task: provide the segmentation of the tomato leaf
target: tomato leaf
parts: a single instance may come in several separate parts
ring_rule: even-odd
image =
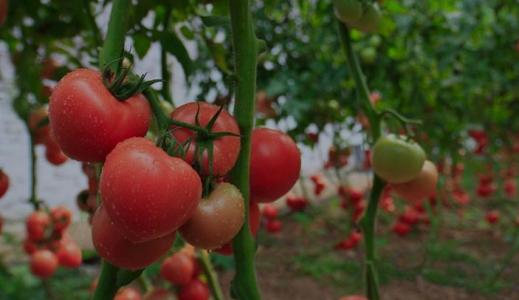
[[[220,27],[224,26],[226,27],[230,26],[230,21],[229,17],[225,16],[203,16],[201,17],[203,24],[207,27]]]
[[[161,44],[167,52],[175,56],[176,58],[182,66],[186,77],[190,76],[193,70],[193,62],[189,55],[189,54],[183,43],[174,31],[165,32],[159,33],[160,37]]]
[[[151,46],[151,42],[150,40],[145,34],[141,33],[138,33],[133,36],[134,47],[137,54],[141,59],[146,55],[149,50]]]

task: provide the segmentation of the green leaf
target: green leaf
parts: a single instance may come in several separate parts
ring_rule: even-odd
[[[119,269],[117,273],[117,277],[116,284],[119,288],[120,287],[127,285],[140,276],[144,269],[133,271],[121,269]]]
[[[169,53],[175,56],[176,58],[182,66],[186,77],[190,76],[193,70],[193,62],[189,56],[189,54],[183,43],[179,38],[174,31],[160,33],[160,41],[163,48]]]
[[[229,17],[225,16],[202,16],[201,18],[204,25],[208,27],[213,27],[230,26],[230,21]]]
[[[133,36],[134,46],[136,52],[138,56],[142,59],[146,55],[149,50],[151,46],[151,42],[149,37],[142,33],[138,33]]]

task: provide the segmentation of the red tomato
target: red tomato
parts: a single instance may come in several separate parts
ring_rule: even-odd
[[[281,221],[277,220],[267,220],[266,226],[266,230],[270,233],[271,233],[275,234],[280,232],[282,229],[282,225]]]
[[[492,225],[497,223],[499,221],[499,217],[500,217],[499,211],[494,210],[487,212],[487,213],[485,217],[487,222]]]
[[[361,233],[357,231],[353,231],[346,239],[342,241],[335,245],[335,249],[342,250],[347,250],[351,249],[356,248],[362,239],[362,235]]]
[[[252,134],[252,138],[250,170],[250,186],[252,198],[260,202],[271,202],[276,200],[288,192],[293,186],[299,178],[301,165],[301,156],[296,144],[289,136],[279,131],[265,128],[258,128],[253,130]]]
[[[51,220],[50,216],[46,212],[40,211],[35,211],[27,218],[26,223],[26,229],[28,234],[28,238],[34,241],[40,241],[51,235],[50,234],[51,224]]]
[[[419,215],[416,210],[412,207],[406,207],[406,208],[403,214],[399,217],[399,221],[402,223],[404,223],[410,225],[414,225],[418,223],[419,221]]]
[[[358,222],[363,215],[366,207],[366,205],[364,201],[360,201],[360,202],[355,203],[352,217],[355,222]]]
[[[47,58],[42,61],[42,67],[40,75],[43,79],[52,79],[52,78],[56,71],[58,67],[58,65],[56,61],[54,59],[50,58]]]
[[[106,211],[121,233],[129,240],[135,242],[141,242],[168,236],[175,231],[189,219],[196,209],[202,193],[202,187],[200,177],[189,165],[179,158],[169,156],[161,149],[145,138],[131,138],[119,144],[107,157],[100,180],[100,191]]]
[[[0,168],[0,198],[2,198],[6,193],[9,187],[9,178]]]
[[[54,227],[54,230],[59,232],[63,232],[71,223],[72,215],[71,211],[67,208],[63,206],[57,206],[59,207],[52,208],[50,212]]]
[[[394,202],[392,197],[388,196],[381,198],[380,203],[381,208],[386,212],[391,213],[395,211],[395,207]]]
[[[49,135],[50,129],[49,125],[37,126],[48,116],[48,112],[45,107],[41,107],[37,109],[30,112],[28,120],[28,125],[34,140],[34,144],[44,144],[47,140]]]
[[[50,98],[49,112],[50,124],[60,147],[67,156],[77,160],[91,162],[99,162],[104,161],[106,156],[118,143],[135,136],[144,136],[148,129],[151,117],[151,111],[147,100],[141,95],[135,95],[123,101],[116,99],[104,85],[100,73],[96,71],[87,69],[79,69],[71,72],[62,78],[54,90]]]
[[[56,254],[60,265],[66,267],[73,268],[77,268],[81,266],[82,260],[82,253],[80,248],[75,242],[71,241],[66,241],[59,244],[61,244]]]
[[[192,280],[194,272],[194,263],[193,258],[185,253],[179,252],[165,259],[162,264],[160,270],[160,274],[164,279],[168,281],[172,284],[184,286],[188,284]]]
[[[167,253],[175,238],[174,232],[166,236],[156,239],[140,243],[133,243],[128,240],[119,232],[119,228],[112,222],[103,206],[100,206],[94,215],[92,222],[92,235],[93,243],[98,254],[112,264],[121,268],[132,270],[141,269],[151,264]]]
[[[187,285],[181,288],[178,297],[179,295],[179,300],[208,300],[210,297],[210,292],[206,284],[200,281],[201,280],[194,279]]]
[[[27,238],[23,241],[23,248],[26,254],[32,254],[37,250],[40,248],[36,243],[31,240]]]
[[[292,194],[289,194],[286,199],[286,203],[289,208],[293,212],[303,211],[308,205],[309,204],[308,200],[303,197],[298,197]]]
[[[453,195],[454,200],[461,205],[467,205],[470,201],[470,199],[468,193],[465,192],[460,190],[461,191],[454,191],[452,197]]]
[[[411,228],[408,224],[400,222],[396,222],[392,229],[393,232],[402,237],[407,235],[411,230]]]
[[[196,247],[210,250],[218,248],[231,241],[233,237],[237,234],[242,227],[245,219],[243,197],[237,187],[229,183],[224,182],[217,185],[207,198],[200,201],[197,208],[186,223],[179,229],[182,236],[187,242]]]
[[[491,196],[496,190],[496,189],[495,185],[491,184],[487,184],[481,185],[480,183],[477,188],[477,195],[483,198],[487,198]]]
[[[494,179],[494,178],[492,174],[480,174],[479,177],[479,184],[481,185],[485,185],[492,184]]]
[[[270,204],[265,204],[267,205],[263,206],[262,215],[267,219],[276,219],[278,216],[278,208]]]
[[[69,159],[68,158],[61,150],[55,151],[49,149],[51,148],[47,148],[45,152],[45,156],[48,162],[52,164],[53,165],[57,165],[55,166],[61,165],[67,161]]]
[[[31,255],[30,261],[30,265],[31,273],[36,276],[40,278],[48,278],[52,276],[56,270],[58,266],[58,260],[56,256],[51,251],[43,249],[45,250],[38,250]]]
[[[514,197],[516,194],[517,189],[515,179],[513,178],[509,178],[505,180],[504,185],[505,194],[510,198]]]
[[[140,292],[134,288],[130,287],[125,287],[120,289],[114,298],[114,300],[141,300],[142,298]]]
[[[236,136],[224,136],[213,141],[213,175],[218,176],[222,176],[228,173],[234,165],[238,157],[240,149],[240,138]],[[171,119],[191,124],[196,124],[195,118],[198,110],[199,125],[205,127],[220,108],[218,106],[202,102],[192,102],[183,105],[174,110],[171,115]],[[218,117],[212,128],[212,132],[229,132],[240,135],[239,128],[235,120],[227,111],[223,110]],[[184,143],[189,139],[195,138],[195,133],[191,130],[174,126],[172,128],[172,135],[179,143]],[[194,154],[197,143],[193,139],[186,154],[185,160],[193,166],[195,160]],[[204,150],[203,157],[203,168],[202,173],[206,175],[209,174],[209,167],[208,152]]]
[[[432,195],[435,191],[438,180],[438,173],[435,165],[430,161],[426,160],[418,176],[410,181],[403,183],[397,184],[393,184],[392,187],[395,192],[404,199],[413,202],[418,202],[423,200],[427,198]]]

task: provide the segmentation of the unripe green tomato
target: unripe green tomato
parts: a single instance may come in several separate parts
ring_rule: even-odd
[[[378,47],[381,43],[381,39],[379,35],[373,35],[369,40],[369,44],[373,47]]]
[[[372,151],[372,161],[373,171],[380,177],[389,183],[402,183],[407,182],[417,177],[421,171],[426,158],[426,154],[419,144],[411,140],[409,140],[404,136],[398,136],[391,134],[389,135],[380,137],[377,141]]]
[[[370,64],[374,63],[376,58],[376,51],[374,48],[370,47],[369,47],[361,50],[361,53],[360,53],[362,61],[365,63]]]
[[[378,4],[369,4],[364,7],[363,15],[356,21],[350,23],[355,28],[361,31],[369,33],[377,33],[380,29],[380,25],[382,18],[382,14],[379,8]]]
[[[362,15],[362,5],[360,1],[356,0],[333,0],[335,11],[337,18],[343,22],[347,23],[352,22],[359,20]]]

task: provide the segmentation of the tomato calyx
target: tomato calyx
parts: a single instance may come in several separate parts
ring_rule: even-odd
[[[122,68],[118,74],[114,74],[112,70],[107,66],[103,71],[102,76],[104,84],[114,97],[121,101],[123,101],[137,94],[141,93],[155,83],[163,81],[160,79],[145,80],[146,74],[138,76],[131,73],[131,66],[126,68]]]

